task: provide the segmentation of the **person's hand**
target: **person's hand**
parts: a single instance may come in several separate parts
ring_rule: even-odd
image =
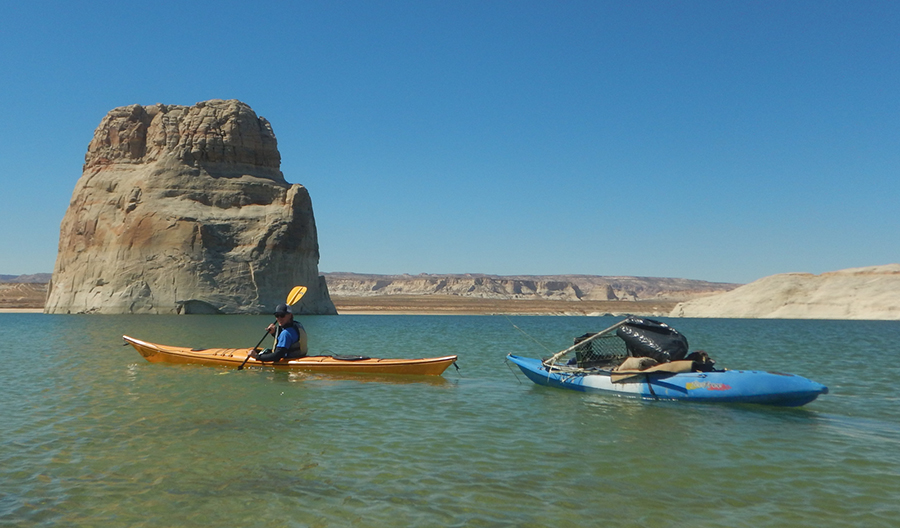
[[[267,327],[267,332],[270,334],[274,335],[276,327],[277,326],[273,323]]]

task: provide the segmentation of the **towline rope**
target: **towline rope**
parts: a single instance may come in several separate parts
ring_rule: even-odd
[[[508,315],[504,314],[504,316],[509,323],[516,329],[518,330],[529,339],[533,341],[546,351],[550,353],[555,352],[548,347],[531,336],[511,321]]]

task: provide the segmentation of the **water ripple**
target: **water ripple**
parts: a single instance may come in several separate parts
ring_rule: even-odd
[[[706,349],[725,365],[795,372],[827,383],[832,393],[801,409],[636,401],[537,387],[503,365],[506,353],[541,356],[503,317],[304,317],[314,347],[379,356],[413,357],[459,353],[461,370],[434,380],[342,377],[282,372],[148,364],[117,341],[120,334],[192,346],[220,346],[255,342],[268,317],[96,317],[2,314],[0,393],[6,402],[0,432],[0,524],[23,526],[485,526],[848,526],[893,526],[900,513],[900,422],[891,383],[898,373],[892,345],[900,335],[900,324],[679,320],[694,347]],[[595,318],[516,318],[516,326],[548,343],[562,343],[609,322]],[[25,358],[28,330],[39,325],[57,340],[43,356]]]

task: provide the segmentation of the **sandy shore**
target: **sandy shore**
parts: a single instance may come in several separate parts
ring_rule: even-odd
[[[44,309],[40,308],[0,308],[0,313],[42,313]]]
[[[408,314],[485,315],[498,314],[521,315],[601,315],[605,314],[668,315],[677,303],[672,301],[564,301],[542,300],[500,300],[440,295],[418,296],[367,296],[353,297],[331,296],[339,314]]]

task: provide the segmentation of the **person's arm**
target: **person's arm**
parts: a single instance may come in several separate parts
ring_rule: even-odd
[[[289,331],[285,329],[281,329],[276,338],[276,343],[273,351],[279,359],[287,356],[290,347],[293,343],[293,337]]]
[[[277,361],[287,356],[288,349],[283,346],[284,341],[287,336],[285,331],[278,332],[278,325],[272,323],[267,328],[267,332],[275,336],[276,342],[273,349],[267,349],[256,356],[256,359],[260,361],[267,362]]]
[[[257,355],[256,360],[264,362],[268,362],[277,361],[285,357],[285,349],[276,347],[273,351],[268,349]]]

